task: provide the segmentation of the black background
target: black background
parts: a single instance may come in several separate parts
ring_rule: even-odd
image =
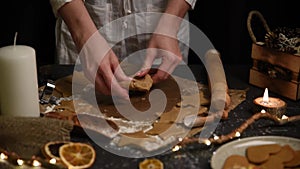
[[[217,50],[221,53],[224,64],[251,64],[251,40],[248,33],[246,23],[248,15],[251,10],[257,10],[262,13],[271,29],[278,26],[299,27],[300,22],[299,9],[297,9],[296,1],[288,0],[203,0],[198,0],[195,9],[190,12],[190,21],[205,33],[211,41]],[[36,51],[38,66],[54,63],[55,47],[55,18],[48,0],[31,0],[27,1],[19,0],[1,2],[0,13],[0,47],[13,44],[14,34],[18,32],[17,44],[28,45],[33,47]],[[189,59],[189,64],[195,64],[202,63],[191,51]]]

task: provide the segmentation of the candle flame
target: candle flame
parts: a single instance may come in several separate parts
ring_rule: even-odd
[[[267,87],[264,92],[263,99],[262,99],[264,103],[268,103],[269,102],[269,98],[268,89]]]

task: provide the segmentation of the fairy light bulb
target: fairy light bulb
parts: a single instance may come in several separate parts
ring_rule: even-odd
[[[2,153],[0,155],[0,159],[2,160],[6,160],[8,157],[6,154]]]
[[[174,152],[179,151],[181,147],[177,145],[171,150]]]
[[[40,167],[41,165],[41,163],[39,161],[35,160],[33,160],[32,165],[32,166],[36,167]]]
[[[49,163],[52,164],[56,164],[56,162],[57,162],[55,158],[53,158],[49,160]]]
[[[20,167],[21,166],[24,164],[24,160],[21,159],[17,159],[17,163]]]
[[[207,139],[205,141],[204,139],[204,144],[208,145],[207,146],[211,145],[211,141]]]
[[[219,138],[219,136],[215,135],[214,135],[213,139],[216,140],[220,139]]]
[[[235,137],[240,137],[241,135],[241,133],[240,132],[236,132],[235,135]]]
[[[288,116],[284,115],[283,115],[281,119],[284,120],[290,118]]]

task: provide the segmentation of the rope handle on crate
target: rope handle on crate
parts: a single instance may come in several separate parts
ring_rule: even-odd
[[[259,11],[253,10],[254,11],[250,11],[250,12],[247,19],[247,28],[250,36],[254,44],[255,43],[256,45],[257,41],[256,38],[253,32],[251,25],[252,17],[255,15],[260,19],[263,25],[263,26],[267,32],[271,32],[269,26],[268,26],[266,21],[263,16]]]

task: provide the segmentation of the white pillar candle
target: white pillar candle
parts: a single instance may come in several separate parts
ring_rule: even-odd
[[[0,106],[0,110],[1,115],[6,116],[15,116],[36,117],[40,117],[37,76],[36,63],[35,51],[32,47],[21,45],[13,45],[0,48]]]

